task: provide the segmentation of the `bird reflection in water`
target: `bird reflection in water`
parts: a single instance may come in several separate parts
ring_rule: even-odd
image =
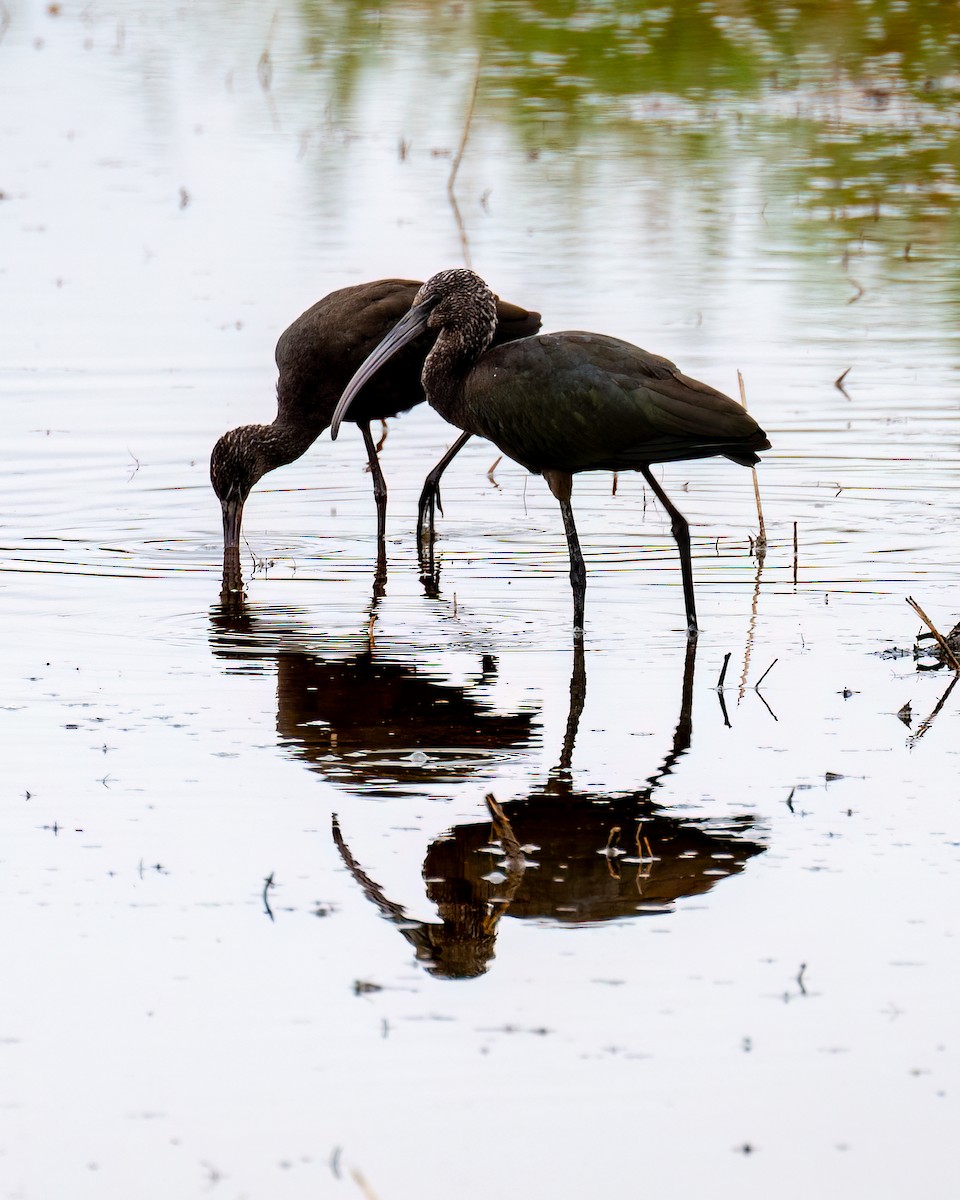
[[[542,789],[500,807],[488,797],[493,822],[459,825],[430,845],[423,868],[427,896],[439,912],[440,922],[414,921],[390,899],[354,857],[335,816],[332,835],[348,869],[368,897],[413,946],[418,960],[433,974],[446,978],[472,978],[484,973],[493,957],[498,924],[505,915],[573,925],[670,912],[678,899],[707,893],[719,880],[742,871],[747,861],[766,848],[748,837],[756,828],[749,815],[720,820],[673,817],[652,798],[691,743],[696,641],[690,640],[686,648],[679,715],[669,751],[641,790],[612,794],[577,791],[569,771],[587,687],[583,646],[575,646],[568,718],[559,762]]]
[[[230,562],[225,570],[221,601],[212,610],[210,639],[213,652],[239,669],[262,671],[265,663],[275,667],[277,675],[277,728],[285,750],[337,785],[363,795],[423,794],[425,787],[482,775],[485,766],[533,745],[537,731],[536,710],[527,706],[515,712],[500,712],[489,700],[490,686],[496,678],[496,658],[480,654],[476,677],[465,685],[456,684],[415,662],[396,658],[375,645],[372,630],[379,600],[375,591],[363,629],[349,638],[321,639],[306,623],[298,630],[290,610],[253,610],[246,602],[236,563]]]

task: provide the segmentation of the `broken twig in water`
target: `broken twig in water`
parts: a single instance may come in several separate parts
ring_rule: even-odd
[[[725,654],[715,691],[716,689],[719,693],[723,690],[726,674],[730,658],[731,658],[731,651]]]
[[[946,660],[955,671],[960,672],[960,662],[949,644],[913,597],[907,596],[906,601],[926,625],[938,643]]]
[[[798,580],[798,529],[797,522],[793,521],[793,583],[796,587]]]

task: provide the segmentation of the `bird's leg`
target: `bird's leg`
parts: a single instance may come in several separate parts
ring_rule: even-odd
[[[643,466],[639,470],[671,518],[671,529],[679,550],[684,597],[688,630],[688,637],[695,638],[698,633],[698,628],[695,607],[691,547],[688,522],[670,500],[651,472],[649,466]]]
[[[380,465],[376,447],[373,441],[369,422],[359,423],[367,453],[369,466],[373,482],[374,495],[377,511],[377,564],[374,582],[374,596],[379,597],[384,594],[387,576],[385,534],[387,495],[386,483]]]
[[[553,494],[559,501],[567,540],[570,563],[570,575],[574,604],[574,641],[583,639],[585,605],[586,571],[577,533],[571,504],[572,486],[572,475],[568,472],[550,469],[542,472]]]
[[[368,461],[373,483],[374,496],[377,509],[377,536],[379,541],[383,541],[385,537],[385,529],[387,494],[387,488],[371,433],[369,422],[363,422],[359,424],[368,456]]]
[[[419,510],[417,532],[418,545],[422,544],[424,537],[424,525],[428,525],[428,538],[432,542],[434,537],[435,511],[439,511],[443,515],[439,486],[439,481],[446,468],[470,438],[470,433],[462,433],[429,473],[425,480],[419,502]]]

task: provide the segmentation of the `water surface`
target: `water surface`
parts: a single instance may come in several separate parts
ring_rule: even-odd
[[[775,6],[600,6],[590,20],[557,5],[164,5],[134,2],[94,8],[12,5],[0,48],[4,330],[4,503],[0,521],[4,770],[0,886],[7,983],[0,1009],[0,1195],[88,1197],[565,1194],[641,1186],[747,1195],[946,1192],[957,1089],[954,1055],[957,702],[948,671],[917,671],[911,594],[944,630],[959,617],[955,63],[959,30],[941,5]],[[361,442],[351,429],[261,482],[245,511],[244,597],[221,596],[220,515],[206,477],[210,446],[226,427],[273,416],[275,338],[300,311],[332,288],[392,274],[418,278],[468,260],[503,296],[542,310],[546,329],[594,328],[638,342],[733,395],[741,370],[750,406],[774,442],[758,473],[770,545],[761,564],[751,474],[724,461],[666,466],[663,483],[691,521],[701,633],[695,659],[687,652],[676,553],[668,524],[637,476],[578,478],[574,498],[589,575],[583,672],[572,650],[566,555],[557,507],[542,482],[472,442],[445,477],[438,594],[422,587],[413,538],[421,476],[454,434],[423,408],[391,423],[382,456],[390,491],[387,594],[374,596],[374,510]],[[501,803],[527,856],[521,871],[492,846],[485,794]],[[479,89],[452,206],[446,189],[480,59]]]

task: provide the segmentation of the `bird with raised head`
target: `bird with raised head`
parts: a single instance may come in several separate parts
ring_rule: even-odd
[[[436,274],[421,287],[409,310],[356,373],[340,399],[330,427],[334,438],[359,392],[398,353],[428,329],[436,339],[424,362],[421,381],[429,403],[447,420],[469,434],[485,437],[529,471],[543,476],[560,504],[568,546],[574,603],[574,638],[583,637],[586,573],[571,506],[573,474],[590,470],[639,471],[668,513],[679,551],[688,633],[693,638],[698,633],[688,524],[650,471],[652,465],[721,455],[748,467],[758,462],[758,452],[771,447],[767,436],[742,405],[709,386],[683,374],[671,361],[607,335],[576,331],[534,335],[491,349],[497,300],[485,282],[471,270],[455,269]]]
[[[225,433],[214,446],[210,463],[211,484],[222,506],[224,550],[235,550],[239,545],[243,508],[252,488],[266,473],[298,459],[329,425],[340,394],[355,371],[382,339],[408,311],[422,284],[413,280],[385,279],[334,291],[301,314],[280,336],[275,352],[278,370],[277,413],[272,423],[245,425]],[[425,355],[433,343],[434,333],[426,329],[408,342],[389,368],[359,394],[349,419],[360,428],[366,446],[378,516],[378,542],[383,546],[387,492],[370,427],[372,421],[399,415],[425,400],[420,380]],[[495,339],[501,341],[530,335],[540,328],[540,314],[503,302],[497,304]],[[465,434],[455,443],[426,478],[420,509],[421,533],[424,512],[439,500],[438,483],[444,469],[470,436]]]

